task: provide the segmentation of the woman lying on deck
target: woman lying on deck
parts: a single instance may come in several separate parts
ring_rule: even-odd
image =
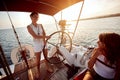
[[[88,68],[87,67],[87,63],[91,55],[91,50],[92,52],[93,48],[86,48],[82,46],[77,46],[79,47],[75,46],[72,46],[72,50],[70,53],[65,47],[61,46],[60,45],[59,50],[61,53],[65,58],[67,62],[68,72],[67,70],[68,78],[69,79],[73,77],[74,77],[75,73],[76,74],[81,71],[81,68],[84,69]],[[80,68],[80,71],[79,70]]]
[[[89,55],[87,56],[85,56],[86,51],[87,53],[87,48],[86,48],[82,46],[76,47],[78,46],[73,47],[72,51],[70,53],[66,48],[62,46],[60,47],[59,48],[59,49],[61,53],[65,58],[67,62],[68,65],[71,66],[79,67],[83,67],[87,66],[86,61],[87,60],[89,59]],[[87,55],[87,54],[86,53],[86,55]],[[83,55],[84,55],[84,56],[83,57]],[[81,61],[81,62],[80,63],[80,61]]]

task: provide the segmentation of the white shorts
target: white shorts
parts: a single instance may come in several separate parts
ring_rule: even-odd
[[[33,42],[34,52],[42,52],[44,45],[43,41],[35,41]]]

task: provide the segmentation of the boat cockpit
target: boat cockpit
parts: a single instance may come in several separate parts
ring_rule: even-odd
[[[17,47],[11,50],[11,58],[13,65],[10,66],[7,61],[5,55],[5,53],[0,43],[0,66],[2,66],[0,69],[0,80],[36,80],[35,78],[37,75],[38,77],[36,68],[37,64],[34,62],[36,61],[36,57],[34,55],[34,51],[32,45],[28,44],[22,44],[19,37],[16,29],[12,21],[12,19],[9,13],[10,12],[14,11],[15,12],[27,12],[25,13],[33,12],[37,12],[41,14],[45,14],[53,17],[55,23],[56,29],[57,27],[56,31],[55,31],[48,35],[51,37],[48,39],[46,39],[46,43],[44,46],[43,53],[45,48],[49,49],[48,50],[48,54],[47,57],[44,53],[42,56],[45,57],[41,60],[40,64],[41,62],[41,74],[40,79],[43,80],[82,80],[82,79],[86,72],[88,67],[87,63],[89,60],[91,56],[91,52],[92,52],[95,46],[83,46],[73,43],[78,40],[77,39],[73,42],[78,25],[79,25],[79,21],[83,21],[87,20],[103,18],[112,17],[119,17],[120,15],[120,13],[111,14],[107,15],[98,16],[86,18],[83,18],[81,19],[82,12],[84,11],[85,0],[65,0],[67,1],[61,0],[15,0],[0,0],[0,9],[1,13],[2,11],[7,13],[10,23],[10,24],[12,27],[13,32],[17,41],[18,45]],[[64,19],[63,20],[63,15],[62,11],[66,8],[80,2],[81,4],[80,8],[78,12],[79,13],[76,20],[71,20],[71,21]],[[46,71],[45,66],[45,61],[47,61],[54,71],[53,73],[50,73]],[[68,22],[72,22],[72,21],[75,23],[73,32],[69,32],[67,29],[67,25],[69,26]],[[56,13],[60,13],[61,18],[57,21],[54,15],[58,14]]]

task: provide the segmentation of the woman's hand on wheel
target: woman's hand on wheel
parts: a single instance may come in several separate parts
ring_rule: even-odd
[[[46,36],[47,39],[50,39],[52,37],[50,36]]]

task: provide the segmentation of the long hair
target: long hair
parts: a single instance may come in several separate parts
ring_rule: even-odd
[[[99,36],[99,40],[104,43],[106,47],[106,52],[105,50],[106,54],[106,57],[108,61],[112,64],[114,64],[119,60],[120,56],[120,35],[115,33],[101,33]]]

